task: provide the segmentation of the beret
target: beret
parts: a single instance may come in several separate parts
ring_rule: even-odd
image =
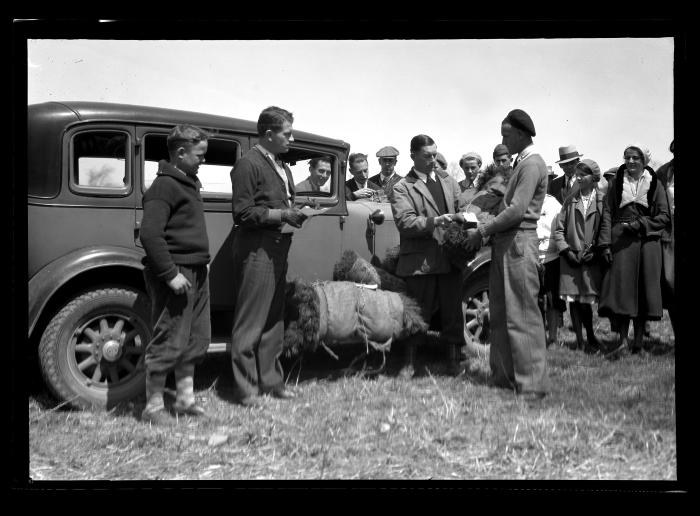
[[[376,154],[377,157],[395,157],[399,155],[399,152],[395,147],[391,146],[385,146],[380,149]]]
[[[528,133],[532,136],[536,135],[534,124],[531,118],[527,113],[520,109],[514,109],[508,113],[507,117],[503,121],[503,123],[508,123],[512,126],[522,130]]]
[[[589,167],[594,177],[595,182],[600,181],[601,177],[601,171],[599,165],[595,161],[586,158],[580,161],[576,166],[576,168],[581,168],[581,165],[585,165]]]

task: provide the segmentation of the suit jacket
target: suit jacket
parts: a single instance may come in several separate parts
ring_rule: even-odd
[[[392,194],[393,190],[393,186],[403,178],[395,172],[386,185],[382,186],[382,180],[381,173],[376,174],[376,175],[369,178],[369,181],[383,188],[386,196],[390,198]]]
[[[346,200],[355,200],[351,194],[359,189],[356,182],[354,178],[353,178],[345,182],[345,190]],[[382,188],[370,180],[368,179],[367,185],[366,187],[376,191],[381,191]]]
[[[548,183],[547,194],[554,196],[558,200],[560,204],[563,204],[566,198],[571,191],[567,191],[565,187],[566,175],[564,174],[555,178],[555,179]]]
[[[396,275],[405,277],[415,275],[450,273],[452,269],[449,259],[441,246],[445,230],[434,225],[434,218],[441,215],[436,204],[425,183],[419,179],[413,169],[394,186],[391,202],[393,216],[400,235],[400,247]],[[460,190],[458,183],[450,175],[435,174],[443,190],[448,213],[457,213]]]
[[[281,210],[288,208],[293,204],[295,190],[293,178],[289,167],[283,163],[291,196],[291,201],[287,201],[287,194],[284,183],[272,163],[257,147],[253,147],[242,157],[237,161],[230,174],[232,183],[232,213],[235,224],[248,228],[280,230],[282,225],[281,218]]]

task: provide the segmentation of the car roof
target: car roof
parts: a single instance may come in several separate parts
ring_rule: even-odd
[[[204,113],[147,106],[115,103],[80,101],[52,101],[44,103],[31,105],[31,112],[37,113],[43,107],[51,111],[56,111],[61,106],[68,112],[72,112],[79,120],[116,121],[125,121],[137,123],[156,124],[160,123],[171,126],[175,123],[191,124],[199,126],[206,130],[212,128],[246,132],[257,136],[257,123],[252,121]],[[294,130],[295,139],[346,148],[350,145],[344,141],[302,131]]]

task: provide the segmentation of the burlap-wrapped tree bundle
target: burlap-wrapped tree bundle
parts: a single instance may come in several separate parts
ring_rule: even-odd
[[[382,268],[373,266],[370,262],[361,257],[353,250],[346,250],[341,257],[340,261],[334,265],[333,278],[334,281],[349,281],[371,285],[375,285],[382,290],[405,293],[407,289],[406,283],[400,278],[390,273]]]
[[[310,284],[298,279],[288,284],[286,302],[284,350],[289,357],[303,350],[316,350],[320,344],[328,347],[362,343],[387,352],[393,343],[415,334],[427,332],[428,324],[423,320],[419,305],[405,294],[360,286],[352,282],[339,281],[321,282]]]

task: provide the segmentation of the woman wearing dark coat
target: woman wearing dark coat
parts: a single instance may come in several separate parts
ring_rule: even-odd
[[[660,238],[671,222],[666,190],[654,171],[648,165],[651,153],[643,147],[635,144],[624,148],[624,163],[611,180],[604,207],[599,240],[599,244],[604,250],[604,257],[611,267],[603,280],[599,310],[599,314],[616,320],[619,340],[608,353],[616,353],[628,346],[632,354],[641,351],[646,320],[660,320],[662,316],[662,300],[661,285],[662,263]],[[634,342],[628,345],[627,336],[630,317],[634,322]]]
[[[600,259],[597,246],[603,210],[603,197],[598,195],[597,184],[601,177],[600,167],[594,160],[584,159],[576,165],[575,171],[577,186],[574,191],[565,201],[556,222],[554,237],[560,257],[560,275],[559,292],[561,299],[569,303],[570,314],[577,340],[577,347],[589,353],[594,353],[600,350],[600,343],[594,333],[592,321],[592,305],[598,301],[602,275]],[[584,347],[582,332],[582,325],[586,328],[587,342]]]

